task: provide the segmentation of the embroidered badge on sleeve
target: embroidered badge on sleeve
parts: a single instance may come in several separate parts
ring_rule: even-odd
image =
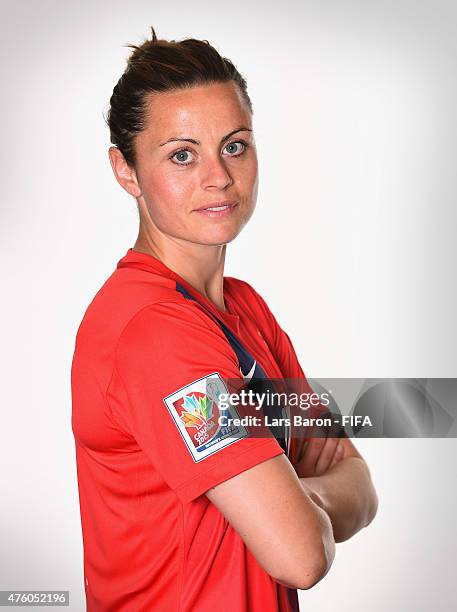
[[[245,427],[227,424],[232,419],[240,419],[239,415],[235,407],[225,400],[229,394],[227,387],[217,371],[193,382],[162,399],[163,400],[181,435],[193,459],[197,462],[217,452],[223,448],[250,434]],[[226,394],[223,402],[220,401],[220,394]]]

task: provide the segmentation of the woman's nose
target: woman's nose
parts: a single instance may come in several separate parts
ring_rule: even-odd
[[[224,189],[231,185],[233,182],[232,178],[223,160],[218,157],[215,157],[208,160],[204,165],[202,172],[202,187],[205,188],[214,187],[220,189]]]

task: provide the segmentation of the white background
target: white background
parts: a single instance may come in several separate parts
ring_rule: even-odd
[[[108,160],[109,135],[101,113],[106,112],[112,89],[125,67],[129,43],[141,43],[154,26],[159,37],[179,40],[186,37],[207,39],[233,61],[247,80],[254,107],[254,122],[260,165],[260,185],[257,209],[249,225],[228,249],[226,274],[246,279],[262,294],[293,341],[305,373],[311,377],[456,377],[455,275],[457,214],[455,205],[457,4],[440,0],[408,2],[404,1],[229,2],[79,2],[46,1],[2,3],[1,88],[2,375],[2,413],[0,537],[0,589],[70,589],[72,611],[84,610],[81,532],[71,418],[70,367],[76,330],[89,301],[137,237],[136,203],[116,184]],[[381,501],[374,524],[339,546],[331,572],[312,590],[299,593],[303,610],[363,612],[448,611],[457,607],[454,579],[457,504],[454,483],[456,440],[362,440],[357,445],[369,464]]]

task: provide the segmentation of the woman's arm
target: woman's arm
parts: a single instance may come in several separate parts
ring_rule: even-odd
[[[303,438],[294,435],[294,451],[290,460],[299,460],[294,466],[305,490],[329,515],[333,526],[335,541],[340,542],[349,538],[362,528],[369,524],[376,514],[378,503],[377,495],[373,485],[367,465],[350,440],[346,438],[340,439],[345,453],[336,457],[332,465],[338,439],[327,438],[312,438],[308,444],[304,456],[300,460]],[[263,298],[248,284],[252,296],[264,313],[264,318],[269,324],[262,330],[281,369],[284,378],[295,380],[304,392],[312,390],[302,369],[291,341],[288,335],[279,324]]]
[[[309,589],[324,577],[329,570],[335,554],[335,546],[329,517],[307,494],[292,466],[284,454],[265,461],[208,490],[205,494],[234,527],[248,548],[267,573],[286,586],[301,589]]]
[[[304,490],[329,516],[332,524],[334,539],[337,543],[348,539],[371,522],[376,515],[378,504],[378,499],[367,464],[350,440],[346,438],[339,439],[331,438],[311,438],[307,444],[302,458],[294,467]],[[338,447],[343,450],[336,453]]]

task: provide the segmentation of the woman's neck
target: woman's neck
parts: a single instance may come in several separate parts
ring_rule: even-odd
[[[201,245],[169,237],[158,240],[145,235],[140,232],[132,249],[154,256],[189,283],[195,289],[216,305],[222,311],[226,310],[223,293],[223,285],[226,245]]]

